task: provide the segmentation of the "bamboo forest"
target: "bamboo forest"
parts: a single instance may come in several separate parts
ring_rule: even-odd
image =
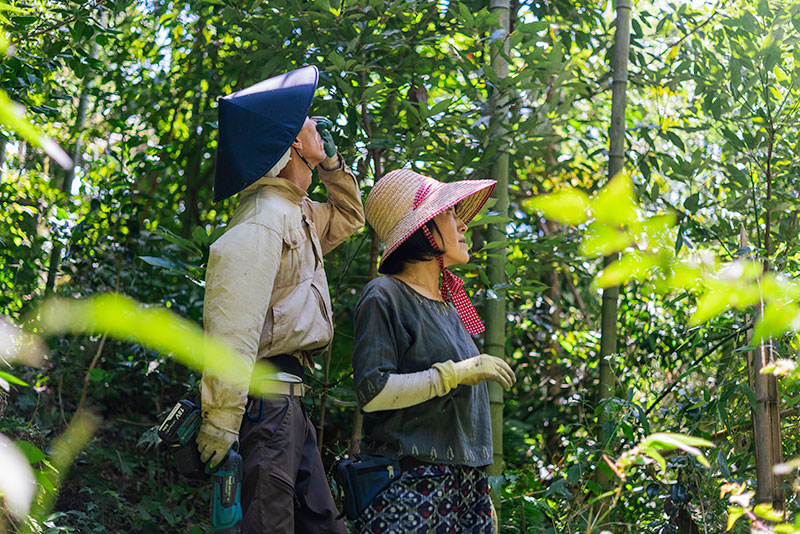
[[[0,533],[220,533],[213,482],[183,476],[160,426],[181,398],[199,403],[203,369],[234,377],[231,347],[202,329],[207,267],[212,247],[234,221],[239,195],[215,201],[215,173],[221,164],[221,98],[292,70],[313,66],[319,76],[308,116],[326,116],[340,157],[355,177],[363,201],[391,170],[409,169],[442,182],[496,179],[491,197],[468,225],[469,262],[453,266],[486,329],[472,338],[479,352],[503,359],[516,377],[509,389],[487,381],[493,457],[485,468],[498,533],[623,534],[800,533],[800,5],[796,0],[31,0],[0,2]],[[336,465],[359,454],[370,425],[357,393],[353,356],[358,347],[357,306],[365,286],[376,278],[386,239],[367,222],[324,256],[334,336],[306,369],[303,407],[316,433],[317,453],[338,511],[345,505]],[[329,189],[315,169],[307,193],[312,201],[327,202]],[[347,532],[369,532],[347,519]],[[485,532],[458,528],[440,532]]]

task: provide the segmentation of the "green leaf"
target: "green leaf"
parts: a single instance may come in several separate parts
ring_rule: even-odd
[[[38,463],[45,458],[46,458],[46,454],[37,447],[29,442],[24,440],[19,441],[15,442],[18,448],[24,453],[28,460],[32,465]]]
[[[632,181],[628,174],[621,172],[609,181],[607,185],[601,189],[591,203],[591,211],[594,218],[599,222],[612,225],[630,225],[637,221],[637,214]]]
[[[449,99],[443,99],[435,104],[430,110],[430,115],[434,115],[445,112],[449,109],[453,102]]]
[[[29,386],[29,384],[22,380],[6,372],[0,371],[0,377],[9,383],[24,386]]]
[[[360,99],[361,102],[369,103],[377,99],[380,92],[384,88],[385,84],[377,84],[367,87],[362,93]]]
[[[471,228],[478,226],[482,226],[490,224],[497,225],[504,225],[514,220],[512,218],[500,215],[486,215],[484,216],[475,218],[469,223],[468,227]]]
[[[729,514],[727,524],[726,531],[730,531],[733,527],[736,522],[741,516],[745,514],[745,509],[738,507],[731,507],[727,510]]]
[[[586,222],[588,218],[589,197],[582,191],[575,189],[567,189],[558,192],[542,195],[523,201],[523,206],[528,210],[540,213],[545,217],[563,224],[572,225],[580,224]]]
[[[207,240],[208,236],[204,228],[200,226],[198,226],[193,229],[192,234],[192,238],[196,245],[203,246]]]
[[[177,269],[180,267],[173,262],[167,259],[162,257],[144,256],[139,256],[140,259],[151,265],[167,269]]]
[[[329,54],[327,59],[331,62],[336,69],[341,71],[345,69],[345,60],[342,55],[335,51],[331,51]]]
[[[727,459],[724,452],[720,449],[717,455],[717,463],[720,469],[720,472],[723,478],[730,478],[730,469],[728,465]]]
[[[567,488],[567,479],[559,478],[552,483],[547,490],[544,497],[557,497],[561,500],[567,500],[572,499],[573,495]]]
[[[537,34],[550,27],[550,21],[538,21],[536,22],[529,22],[521,24],[517,24],[515,28],[515,32],[525,33],[530,34]]]
[[[741,383],[740,388],[745,394],[748,400],[752,410],[757,411],[757,402],[755,394],[751,387],[745,383]]]
[[[50,299],[40,308],[36,327],[49,334],[70,333],[91,333],[99,335],[106,333],[113,338],[135,342],[166,354],[184,365],[200,371],[210,372],[222,380],[233,383],[241,383],[241,376],[261,377],[272,372],[272,366],[266,362],[258,361],[252,374],[247,370],[251,365],[224,343],[205,334],[198,325],[163,308],[143,306],[132,299],[118,294],[102,294],[83,300]],[[269,394],[269,384],[253,382],[250,388]]]
[[[481,248],[481,251],[484,251],[502,247],[506,246],[508,244],[508,240],[503,240],[499,241],[493,241],[486,244]]]
[[[688,197],[684,203],[684,208],[688,211],[692,213],[696,212],[697,208],[698,208],[700,195],[699,193],[695,193]]]
[[[647,278],[650,272],[650,269],[656,265],[656,259],[649,255],[644,255],[637,251],[624,254],[619,260],[612,263],[602,271],[595,281],[596,285],[601,288],[606,288],[620,285],[630,280],[642,280]]]
[[[460,17],[464,24],[468,28],[474,28],[475,24],[475,20],[469,8],[463,3],[459,3],[458,6]]]
[[[662,472],[666,471],[666,460],[655,448],[651,447],[642,447],[640,449],[642,453],[656,461],[659,465],[660,469]]]
[[[0,124],[4,125],[12,130],[18,135],[33,145],[42,148],[46,154],[64,168],[69,170],[73,165],[72,159],[53,141],[49,138],[45,136],[24,117],[24,107],[10,100],[5,91],[0,90]]]
[[[686,148],[683,142],[677,134],[670,130],[667,130],[664,134],[672,143],[682,151],[685,152]]]
[[[753,343],[757,343],[769,338],[778,336],[790,328],[800,314],[800,308],[796,303],[776,301],[768,303],[765,307],[762,315],[757,322],[754,328],[753,335]]]
[[[199,248],[191,241],[177,235],[165,228],[159,228],[154,232],[159,236],[187,251],[200,256],[202,254]]]
[[[641,443],[653,446],[658,446],[663,449],[676,449],[687,450],[686,447],[712,447],[713,443],[705,439],[678,433],[657,433],[647,436]]]
[[[753,512],[755,515],[763,519],[773,522],[780,522],[783,518],[783,512],[779,510],[774,509],[771,504],[765,503],[759,503],[754,507]]]
[[[699,298],[696,309],[689,321],[690,326],[695,326],[704,323],[720,314],[726,310],[731,306],[730,295],[726,288],[713,287],[708,290]]]
[[[674,433],[657,433],[646,437],[641,443],[640,447],[644,449],[648,447],[669,450],[679,449],[695,457],[695,459],[705,467],[710,467],[710,463],[697,447],[712,447],[713,443],[705,439]]]
[[[11,18],[12,23],[13,22],[15,26],[26,26],[35,22],[39,20],[39,17],[33,16],[16,16]]]
[[[56,494],[57,490],[53,483],[52,478],[52,472],[48,471],[44,471],[34,470],[36,481],[42,488],[46,492],[52,494]]]
[[[580,253],[587,256],[606,256],[624,249],[634,242],[634,238],[629,232],[618,229],[618,228],[597,223],[591,223],[587,229],[580,246]]]

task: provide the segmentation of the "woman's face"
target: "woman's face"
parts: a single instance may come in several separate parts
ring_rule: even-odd
[[[454,265],[463,264],[469,262],[469,245],[467,244],[465,235],[467,230],[467,225],[456,215],[454,207],[447,210],[433,218],[442,236],[433,231],[434,238],[439,246],[445,250],[443,257],[444,266],[447,267]]]

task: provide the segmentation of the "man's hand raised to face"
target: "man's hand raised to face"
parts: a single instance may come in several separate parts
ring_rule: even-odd
[[[333,123],[325,117],[316,116],[311,118],[316,122],[316,128],[322,139],[325,153],[328,158],[332,157],[338,152],[331,132],[333,127]]]

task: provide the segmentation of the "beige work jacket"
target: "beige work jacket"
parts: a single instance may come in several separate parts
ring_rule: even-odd
[[[304,364],[311,365],[311,358],[324,351],[333,338],[333,320],[330,297],[322,257],[365,224],[358,183],[339,155],[339,168],[329,172],[318,166],[319,176],[328,193],[328,203],[312,202],[303,190],[284,178],[263,178],[240,193],[240,202],[225,233],[211,246],[207,270],[204,306],[204,328],[239,352],[252,367],[256,360],[280,354],[293,354]],[[241,381],[231,385],[205,373],[201,383],[201,396],[204,419],[223,430],[236,434],[245,408],[250,376],[243,376]]]

